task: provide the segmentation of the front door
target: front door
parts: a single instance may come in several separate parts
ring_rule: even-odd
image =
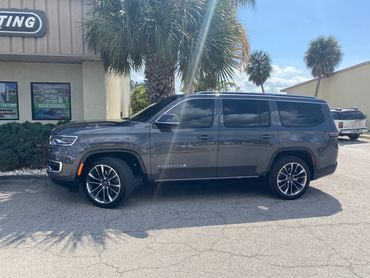
[[[154,180],[171,180],[192,179],[216,177],[217,161],[217,136],[218,132],[215,107],[215,99],[211,98],[202,98],[192,99],[190,98],[178,103],[168,111],[167,111],[152,125],[151,132],[151,146],[150,144],[152,173]]]

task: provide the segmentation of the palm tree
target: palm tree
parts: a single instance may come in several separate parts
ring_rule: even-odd
[[[271,70],[272,72],[271,60],[270,56],[266,53],[262,51],[256,51],[252,53],[250,57],[250,61],[247,68],[247,72],[249,75],[249,81],[251,81],[257,86],[261,86],[263,94],[264,93],[265,93],[263,85],[264,83],[270,76]]]
[[[246,65],[249,54],[249,45],[243,28],[237,18],[237,9],[239,5],[254,5],[255,0],[116,0],[94,0],[89,19],[84,25],[86,29],[86,37],[90,48],[100,53],[107,71],[111,71],[120,74],[139,69],[145,65],[145,83],[151,102],[155,102],[164,97],[174,94],[175,82],[175,73],[179,74],[185,87],[188,92],[192,91],[193,82],[204,78],[210,75],[216,75],[217,81],[226,82],[233,78],[235,70],[241,65]]]
[[[212,76],[210,75],[203,78],[204,79],[195,80],[193,83],[193,90],[194,92],[207,91],[215,91],[226,92],[232,90],[236,91],[240,91],[240,87],[238,87],[236,83],[232,81],[222,82],[217,81],[217,77],[214,75]],[[183,91],[185,91],[185,88],[183,88]]]
[[[311,69],[312,76],[318,79],[315,92],[315,97],[319,96],[318,95],[321,79],[330,76],[334,71],[335,67],[337,67],[341,61],[343,56],[340,45],[335,38],[330,36],[326,38],[324,37],[320,37],[314,40],[309,43],[309,47],[305,55],[305,60],[307,67]]]

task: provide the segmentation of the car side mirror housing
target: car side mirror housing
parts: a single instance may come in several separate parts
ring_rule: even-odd
[[[155,123],[158,128],[162,128],[164,129],[168,128],[172,128],[176,127],[180,125],[180,122],[177,115],[175,114],[165,114]]]

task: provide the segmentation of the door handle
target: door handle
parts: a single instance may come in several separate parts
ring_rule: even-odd
[[[197,136],[198,139],[203,140],[209,140],[213,138],[213,136],[207,135],[201,135]]]
[[[266,134],[262,135],[261,134],[260,139],[266,140],[271,139],[275,136],[267,134]]]

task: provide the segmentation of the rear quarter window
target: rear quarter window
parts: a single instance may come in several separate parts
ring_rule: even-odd
[[[340,112],[331,112],[332,116],[334,120],[340,120]]]
[[[320,124],[324,121],[324,117],[321,104],[309,103],[294,102],[290,102],[278,101],[277,105],[282,125],[288,127],[304,127],[315,126]]]

